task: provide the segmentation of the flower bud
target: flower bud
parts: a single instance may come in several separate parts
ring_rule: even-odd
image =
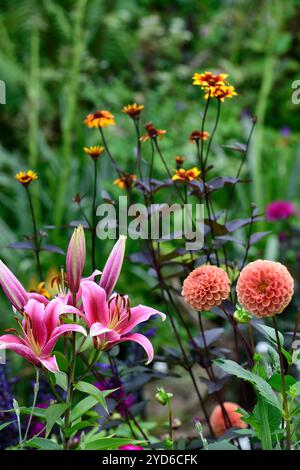
[[[99,285],[105,290],[108,297],[109,297],[113,290],[118,279],[121,269],[124,257],[126,241],[126,236],[121,235],[112,250],[104,267],[101,277]]]
[[[83,271],[85,263],[86,253],[86,247],[84,231],[82,225],[79,225],[74,231],[69,243],[66,260],[66,264],[67,278],[70,290],[74,295],[78,292]]]
[[[4,293],[9,301],[18,311],[22,311],[29,299],[29,296],[22,285],[14,275],[0,259],[0,284],[2,288]]]
[[[164,388],[160,387],[157,388],[157,392],[155,395],[156,400],[161,404],[164,406],[172,399],[173,395],[172,393],[169,393],[164,390]]]
[[[248,323],[251,321],[252,317],[243,307],[239,306],[237,306],[237,308],[233,315],[234,320],[238,323],[243,324]]]

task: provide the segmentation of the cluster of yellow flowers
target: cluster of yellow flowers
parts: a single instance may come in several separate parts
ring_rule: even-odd
[[[195,73],[193,76],[193,85],[200,86],[205,92],[204,99],[212,98],[214,97],[218,99],[223,102],[226,98],[231,98],[237,94],[234,87],[230,85],[227,80],[228,74],[214,74],[211,72],[206,71],[205,73]]]

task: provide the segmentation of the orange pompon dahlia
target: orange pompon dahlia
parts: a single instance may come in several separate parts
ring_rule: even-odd
[[[165,133],[166,135],[166,130],[156,129],[151,122],[145,125],[145,128],[147,132],[148,133],[140,137],[140,141],[144,142],[150,139],[155,139],[159,138],[162,139],[164,135]]]
[[[186,170],[182,168],[177,168],[179,169],[175,170],[174,169],[175,173],[172,177],[172,180],[177,181],[177,180],[184,181],[191,181],[199,179],[201,172],[197,167],[193,167],[193,168]]]
[[[144,108],[144,105],[139,105],[135,103],[133,103],[133,104],[125,106],[121,110],[133,119],[138,119],[140,116],[141,112]]]
[[[27,186],[33,181],[38,179],[38,175],[34,172],[32,170],[28,170],[27,172],[22,171],[16,174],[15,176],[16,180],[20,182],[22,185]]]
[[[85,124],[90,128],[96,127],[106,127],[110,125],[115,125],[114,115],[112,115],[109,111],[103,110],[98,110],[93,113],[89,114],[85,120],[82,122]]]
[[[120,189],[124,190],[126,187],[129,188],[133,185],[137,178],[138,177],[134,174],[125,174],[118,178],[114,181],[114,185],[117,185]]]
[[[103,153],[105,149],[103,146],[99,146],[95,145],[96,146],[84,147],[83,148],[84,152],[88,155],[95,161],[99,158],[99,156]]]
[[[221,268],[207,264],[197,268],[190,273],[184,281],[183,285],[182,294],[186,303],[196,310],[201,311],[209,311],[211,308],[216,307],[222,303],[222,301],[227,299],[230,291],[230,281],[226,272]]]
[[[210,423],[213,431],[216,437],[222,436],[228,429],[233,428],[240,428],[242,429],[247,428],[247,424],[241,420],[242,416],[237,410],[240,406],[236,404],[231,402],[224,402],[223,406],[226,412],[225,418],[223,412],[221,405],[217,405],[214,409],[210,417]],[[228,421],[226,420],[228,416]],[[229,424],[230,421],[231,427]]]
[[[201,131],[196,130],[192,131],[189,137],[189,141],[195,143],[200,141],[204,141],[208,139],[209,137],[209,133],[205,131]]]
[[[206,71],[205,73],[195,73],[193,76],[193,85],[197,85],[202,87],[203,88],[209,88],[214,87],[220,85],[226,85],[227,83],[226,79],[228,75],[226,74],[214,74],[211,72]]]
[[[239,303],[248,311],[257,317],[269,317],[281,313],[290,302],[294,292],[294,281],[286,267],[280,263],[268,260],[257,260],[248,264],[241,272],[237,284],[237,292]]]

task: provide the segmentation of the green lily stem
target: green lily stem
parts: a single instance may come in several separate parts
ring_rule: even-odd
[[[284,414],[284,419],[286,426],[286,444],[287,450],[291,450],[291,438],[290,419],[288,403],[285,381],[285,375],[283,358],[279,336],[277,320],[275,314],[273,317],[273,323],[275,332],[278,351],[279,358],[280,362],[280,368],[282,387],[283,404]]]
[[[92,212],[92,228],[91,226],[92,232],[92,248],[91,252],[92,262],[92,270],[94,271],[96,267],[95,254],[96,233],[96,206],[97,186],[97,169],[98,171],[97,164],[97,160],[94,160],[94,184],[93,191]]]
[[[28,440],[27,439],[28,433],[29,432],[33,416],[34,409],[36,405],[37,397],[39,389],[39,370],[40,369],[36,368],[36,376],[34,388],[34,393],[32,406],[31,411],[28,422],[26,430],[24,437],[24,441]]]
[[[40,247],[38,239],[38,233],[36,219],[32,201],[32,198],[28,186],[24,186],[25,188],[28,199],[31,214],[33,226],[34,243],[35,247],[34,251],[35,253],[37,269],[39,277],[41,282],[43,281],[43,276],[40,261]]]

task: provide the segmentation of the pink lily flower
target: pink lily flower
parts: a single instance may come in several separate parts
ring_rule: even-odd
[[[46,306],[42,303],[34,299],[30,299],[24,308],[24,317],[22,323],[22,329],[23,337],[12,334],[6,334],[0,337],[0,350],[9,349],[23,357],[36,366],[43,366],[50,371],[54,373],[59,371],[55,356],[51,356],[52,351],[60,336],[66,333],[73,332],[77,332],[87,336],[85,329],[81,326],[77,324],[60,324],[60,315],[67,313],[77,314],[78,310],[74,307],[65,305],[57,299],[50,301]]]
[[[153,360],[154,353],[152,344],[144,335],[137,333],[131,333],[134,327],[141,323],[147,321],[152,315],[160,315],[163,321],[166,319],[164,314],[152,308],[141,305],[131,308],[128,297],[123,295],[115,294],[108,299],[106,292],[102,287],[91,281],[86,281],[81,284],[82,290],[82,302],[85,320],[90,329],[90,334],[93,339],[95,348],[103,350],[107,350],[122,342],[129,341],[133,341],[141,345],[147,353],[148,359],[147,364]]]
[[[82,275],[85,263],[86,253],[86,247],[84,231],[82,225],[79,225],[74,231],[69,244],[67,252],[66,260],[66,264],[67,278],[70,290],[73,294],[77,293],[79,289]]]
[[[122,234],[114,246],[108,258],[103,270],[101,278],[99,284],[106,292],[109,297],[114,288],[119,277],[122,266],[123,261],[125,252],[126,238]]]

